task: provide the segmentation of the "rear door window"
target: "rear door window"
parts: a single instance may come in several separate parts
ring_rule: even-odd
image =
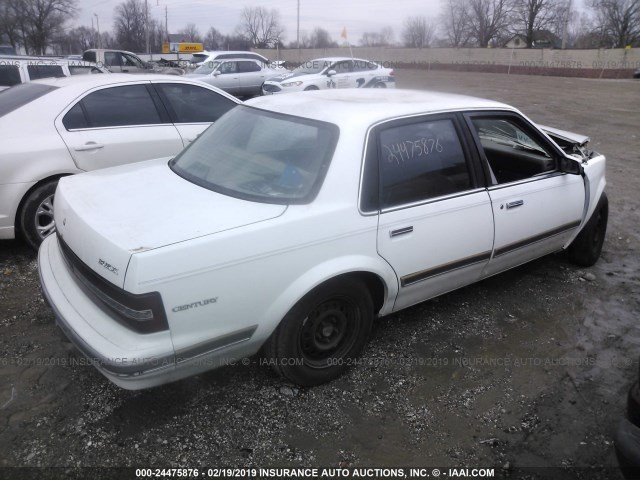
[[[471,189],[473,184],[461,142],[452,119],[441,119],[403,125],[389,128],[380,132],[379,141],[380,206],[384,209],[400,205],[424,201],[437,197],[456,193]]]
[[[154,84],[168,108],[175,123],[209,123],[217,121],[219,117],[236,106],[236,103],[226,97],[206,88],[187,84],[173,83]]]
[[[240,73],[255,72],[259,72],[261,69],[259,65],[256,62],[252,61],[242,61],[238,62],[238,68]]]
[[[162,123],[159,113],[145,85],[130,85],[102,89],[85,96],[82,102],[89,126],[93,128],[140,125],[150,125]]]
[[[66,76],[61,65],[27,65],[27,70],[30,80],[35,80],[44,78],[57,77],[62,77]]]

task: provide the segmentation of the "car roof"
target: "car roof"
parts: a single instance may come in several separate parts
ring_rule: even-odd
[[[498,102],[469,96],[432,91],[422,91],[398,89],[348,89],[336,90],[326,90],[297,92],[278,95],[258,97],[247,101],[246,104],[257,108],[334,123],[339,126],[349,127],[358,125],[367,126],[381,121],[404,116],[452,111],[471,110],[484,110],[488,109],[517,111],[514,107]]]
[[[320,58],[312,59],[308,61],[302,63],[325,62],[332,62],[348,60],[354,60],[361,61],[370,62],[369,60],[361,59],[362,58],[344,57],[324,57]]]
[[[36,80],[35,82],[49,85],[57,87],[64,87],[72,85],[80,85],[84,88],[89,88],[117,83],[137,82],[163,80],[166,81],[181,81],[181,76],[172,75],[154,74],[135,75],[124,73],[112,73],[101,75],[79,75],[66,77],[48,78]]]

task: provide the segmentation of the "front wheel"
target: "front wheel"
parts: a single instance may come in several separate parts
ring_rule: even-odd
[[[307,87],[303,90],[306,91],[311,91],[318,90],[320,89],[316,86],[312,85]]]
[[[54,209],[54,196],[58,181],[54,180],[43,184],[30,192],[23,205],[20,216],[20,224],[22,236],[31,247],[37,250],[44,239],[48,236],[55,232]]]
[[[608,220],[608,199],[605,193],[603,193],[590,219],[569,247],[568,252],[570,260],[577,265],[587,267],[594,265],[600,256],[605,238]]]
[[[302,298],[287,314],[265,345],[265,351],[277,373],[294,383],[303,386],[318,385],[337,378],[353,362],[367,342],[373,324],[373,302],[368,289],[357,279],[344,278],[321,285]]]

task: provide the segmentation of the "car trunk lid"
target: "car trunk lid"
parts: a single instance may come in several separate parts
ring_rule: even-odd
[[[111,282],[122,287],[128,263],[132,254],[240,227],[278,217],[284,213],[286,206],[253,202],[227,196],[200,187],[180,177],[169,168],[166,158],[101,170],[61,179],[55,198],[55,216],[58,233],[77,256],[92,269]]]

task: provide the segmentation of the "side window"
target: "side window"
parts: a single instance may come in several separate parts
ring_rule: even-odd
[[[73,108],[66,113],[62,121],[64,126],[67,130],[87,128],[88,124],[80,103],[79,101]]]
[[[556,161],[552,152],[549,148],[544,146],[543,140],[528,126],[514,117],[503,117],[499,116],[483,117],[472,116],[471,121],[475,129],[496,182],[500,184],[521,180],[557,170]]]
[[[19,84],[21,83],[20,73],[18,65],[0,64],[0,86],[7,86],[7,87]]]
[[[404,204],[423,201],[432,198],[464,191],[472,187],[471,176],[465,158],[464,152],[452,119],[442,119],[404,125],[387,129],[381,132],[379,138],[380,208],[386,208]]]
[[[261,70],[260,66],[256,63],[252,61],[240,61],[242,62],[238,62],[239,70],[240,73],[253,72],[257,72]]]
[[[214,122],[221,116],[229,110],[236,106],[235,102],[217,93],[202,87],[186,84],[174,83],[176,84],[166,83],[154,85],[161,91],[164,101],[169,104],[169,108],[172,112],[175,119],[176,123],[207,123]]]
[[[65,75],[61,65],[27,65],[27,69],[29,76],[30,80],[35,80],[44,78],[55,77],[64,77]]]
[[[120,66],[121,64],[121,58],[118,52],[104,52],[105,64],[107,66]]]
[[[130,55],[126,54],[122,54],[122,65],[126,67],[132,67],[143,68],[143,66],[140,61],[136,58]]]
[[[228,74],[237,73],[237,62],[229,61],[228,61],[221,64],[220,69],[221,74]]]
[[[338,74],[350,73],[351,72],[352,62],[350,61],[341,61],[343,62],[338,62],[333,68],[336,72]]]
[[[103,89],[90,94],[82,100],[89,125],[94,128],[118,126],[145,125],[162,123],[160,117],[152,99],[144,85],[130,85]]]
[[[353,69],[355,72],[368,71],[373,70],[377,68],[375,64],[374,63],[361,60],[354,60],[353,65]]]

